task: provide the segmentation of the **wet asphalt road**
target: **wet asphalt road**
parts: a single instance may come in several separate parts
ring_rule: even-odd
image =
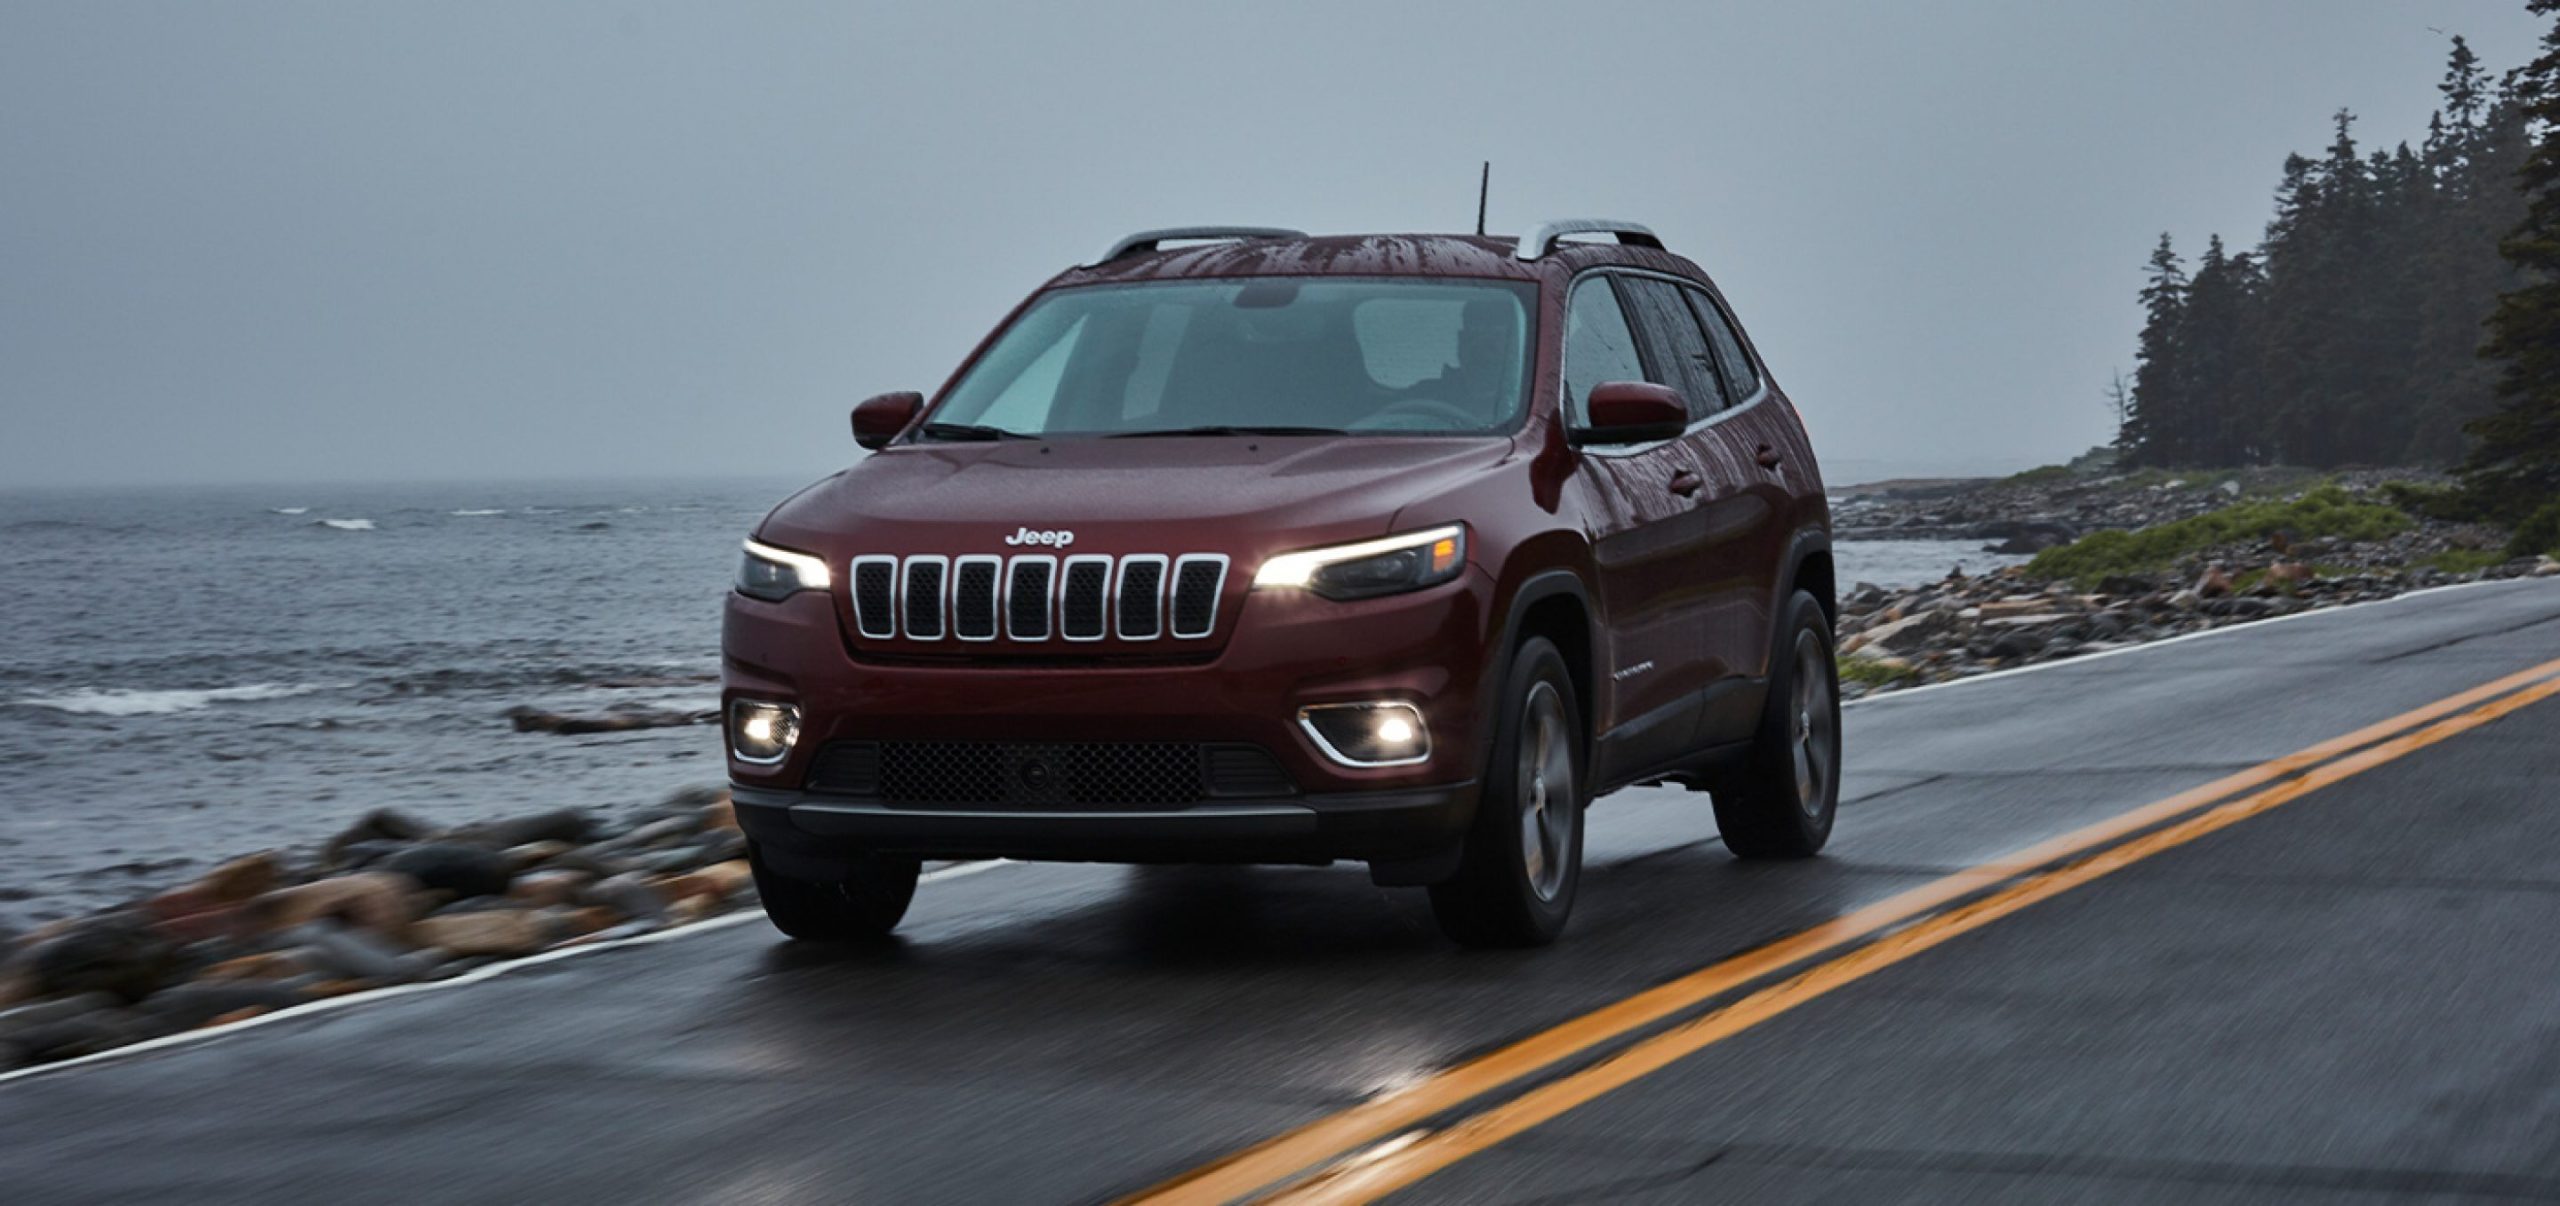
[[[1863,704],[1848,712],[1849,790],[1831,851],[1808,864],[1741,866],[1721,852],[1703,796],[1631,790],[1596,806],[1582,902],[1563,945],[1520,955],[1461,952],[1436,937],[1419,891],[1373,889],[1358,868],[1199,870],[1010,865],[925,887],[895,949],[864,954],[794,947],[757,923],[569,960],[476,985],[369,1004],[114,1063],[0,1084],[0,1201],[1093,1201],[1126,1193],[1691,970],[1975,863],[2560,656],[2560,583],[2545,579],[2442,592]],[[2038,905],[1833,992],[1427,1179],[1402,1195],[1413,1201],[2332,1201],[2560,1198],[2560,698],[2418,751]]]

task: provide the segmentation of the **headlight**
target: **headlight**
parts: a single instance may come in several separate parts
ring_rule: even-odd
[[[1304,588],[1331,600],[1353,600],[1416,590],[1450,581],[1459,575],[1465,563],[1465,526],[1455,524],[1371,541],[1281,554],[1264,562],[1255,576],[1254,588]]]
[[[741,699],[733,702],[729,712],[729,731],[733,753],[742,762],[763,765],[778,763],[789,754],[800,732],[800,712],[796,705]]]
[[[736,584],[738,592],[763,600],[777,601],[803,590],[827,591],[831,584],[831,575],[825,562],[817,557],[772,547],[751,539],[746,542]]]

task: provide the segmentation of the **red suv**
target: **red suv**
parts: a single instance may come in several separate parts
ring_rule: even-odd
[[[1630,222],[1551,222],[1522,239],[1197,228],[1135,234],[1035,291],[968,359],[936,398],[886,393],[853,409],[854,436],[872,455],[780,504],[753,534],[724,621],[724,710],[733,794],[768,915],[794,937],[840,940],[885,932],[904,914],[924,859],[993,857],[1138,862],[1366,863],[1379,884],[1425,885],[1445,931],[1472,945],[1536,945],[1560,932],[1576,892],[1586,803],[1622,785],[1668,783],[1709,791],[1725,844],[1743,858],[1810,856],[1833,826],[1840,754],[1827,502],[1804,428],[1705,273]]]

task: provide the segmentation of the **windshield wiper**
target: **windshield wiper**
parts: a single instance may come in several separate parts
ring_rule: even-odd
[[[1265,425],[1204,425],[1184,428],[1154,429],[1112,433],[1104,438],[1138,438],[1192,436],[1225,436],[1248,435],[1288,436],[1294,435],[1323,436],[1350,434],[1346,429],[1317,426]]]
[[[937,421],[924,424],[919,433],[928,439],[957,441],[991,441],[1005,439],[1034,439],[1029,434],[986,425]]]

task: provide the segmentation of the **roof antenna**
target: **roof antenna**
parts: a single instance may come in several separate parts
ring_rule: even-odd
[[[1480,174],[1479,202],[1475,234],[1482,238],[1486,233],[1486,202],[1489,189],[1489,161],[1484,161]]]

